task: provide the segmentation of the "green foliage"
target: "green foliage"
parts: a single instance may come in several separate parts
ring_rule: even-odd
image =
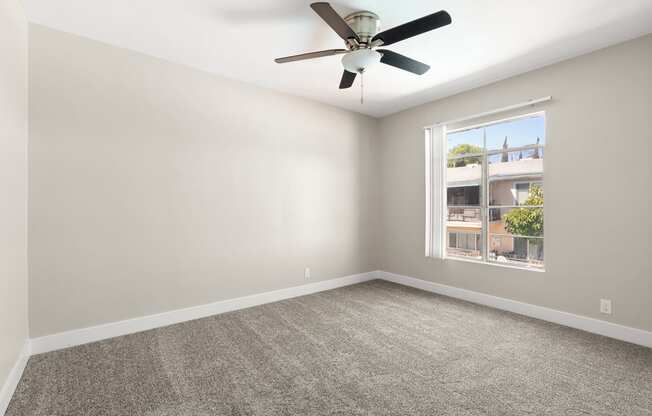
[[[527,236],[543,236],[543,208],[516,208],[503,216],[506,230],[511,234]],[[542,188],[538,185],[532,184],[529,191],[529,196],[523,205],[543,205],[544,201]]]
[[[482,153],[482,149],[480,147],[473,145],[464,143],[456,146],[449,152],[448,156],[455,156],[463,154],[475,154]],[[460,159],[448,160],[448,167],[461,167],[465,166],[469,164],[474,164],[478,163],[478,157],[465,157]]]

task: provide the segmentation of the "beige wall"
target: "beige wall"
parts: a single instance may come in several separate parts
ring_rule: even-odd
[[[376,119],[221,78],[209,74],[36,25],[30,25],[30,332],[33,337],[373,270],[377,227],[377,152],[372,143],[377,133]],[[305,266],[312,268],[312,280],[304,280]]]
[[[650,169],[652,128],[652,34],[639,39],[396,114],[381,120],[381,213],[384,241],[380,267],[384,270],[645,329],[652,330],[652,271],[650,267],[650,188]],[[448,260],[444,261],[424,258],[424,145],[422,126],[551,94],[555,100],[542,106],[547,111],[547,129],[545,167],[546,272],[542,273]],[[599,298],[611,298],[614,303],[614,315],[599,314]]]
[[[9,373],[15,364],[26,339],[28,326],[27,309],[26,207],[27,187],[27,25],[22,3],[18,0],[0,1],[0,390],[4,384]]]

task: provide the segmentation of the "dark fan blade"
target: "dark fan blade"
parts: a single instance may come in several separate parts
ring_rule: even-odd
[[[414,73],[419,75],[423,74],[429,70],[430,66],[397,53],[387,50],[381,49],[376,50],[384,55],[382,56],[380,62],[385,64]]]
[[[358,36],[345,21],[327,2],[317,2],[311,4],[311,7],[343,40],[352,39],[360,40]]]
[[[446,11],[442,10],[433,14],[423,17],[401,25],[376,34],[372,39],[372,42],[379,39],[383,41],[383,45],[389,45],[418,35],[437,28],[448,25],[452,22],[450,15]]]
[[[284,63],[296,61],[316,58],[335,55],[344,53],[349,52],[345,49],[332,49],[328,50],[307,53],[290,56],[275,59],[275,63]]]
[[[344,70],[342,76],[339,88],[342,89],[350,88],[353,84],[357,74],[353,72],[351,72]]]

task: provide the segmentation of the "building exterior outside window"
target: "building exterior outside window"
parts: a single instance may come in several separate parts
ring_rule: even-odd
[[[459,257],[536,268],[544,268],[543,207],[543,170],[545,139],[545,120],[543,112],[526,116],[464,129],[447,132],[446,205],[445,215],[446,257]]]

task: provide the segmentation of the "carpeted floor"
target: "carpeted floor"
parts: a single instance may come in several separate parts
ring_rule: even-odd
[[[510,415],[652,415],[652,350],[529,318],[436,295],[382,281],[370,282],[32,357],[9,408],[7,416],[102,415]]]

